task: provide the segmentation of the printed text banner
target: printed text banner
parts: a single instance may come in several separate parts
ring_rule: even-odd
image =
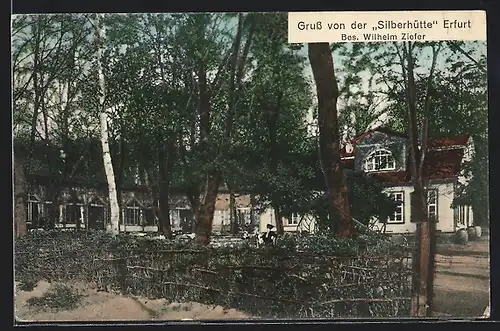
[[[414,41],[418,42],[450,40],[486,40],[486,13],[482,11],[395,11],[375,12],[289,12],[288,17],[288,43],[333,42],[375,42]]]

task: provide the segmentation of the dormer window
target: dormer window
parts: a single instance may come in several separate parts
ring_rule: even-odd
[[[377,150],[373,152],[368,155],[364,162],[364,170],[368,172],[395,170],[396,166],[395,160],[391,152],[385,149],[380,149],[382,150]]]

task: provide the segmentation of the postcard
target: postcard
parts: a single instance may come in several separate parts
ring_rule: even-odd
[[[112,14],[45,14],[12,16],[13,200],[15,322],[108,321],[251,321],[295,319],[392,319],[413,318],[466,319],[489,317],[490,297],[488,167],[488,101],[486,51],[486,16],[484,11],[366,12],[235,12]]]

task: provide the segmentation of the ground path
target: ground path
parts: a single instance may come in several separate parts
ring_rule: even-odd
[[[486,234],[477,240],[471,241],[465,245],[457,244],[439,244],[437,249],[436,266],[434,309],[440,316],[465,317],[481,317],[489,303],[490,293],[489,236]]]

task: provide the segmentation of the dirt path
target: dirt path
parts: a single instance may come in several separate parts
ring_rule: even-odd
[[[37,285],[32,292],[16,291],[15,304],[17,318],[22,321],[112,321],[135,320],[177,320],[190,319],[201,320],[206,319],[215,320],[251,318],[249,316],[234,309],[225,309],[220,306],[210,306],[194,302],[182,303],[169,302],[165,299],[153,300],[137,297],[130,297],[104,292],[99,292],[82,284],[70,284],[85,294],[81,306],[76,309],[55,311],[36,309],[27,304],[28,299],[32,297],[41,297],[52,285],[42,280]]]
[[[435,287],[434,310],[438,312],[443,316],[462,317],[481,317],[489,304],[490,294],[489,237],[483,237],[476,241],[472,241],[465,245],[455,244],[442,244],[438,245],[438,254],[436,257],[436,270]]]

